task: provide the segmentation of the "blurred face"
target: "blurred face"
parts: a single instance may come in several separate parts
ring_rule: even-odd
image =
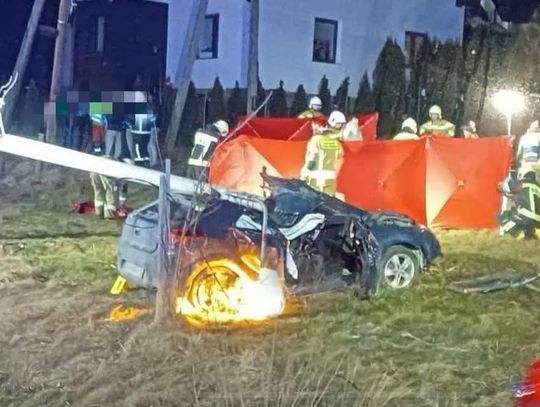
[[[312,109],[316,111],[320,111],[322,107],[322,106],[317,104],[313,104],[312,107]]]
[[[440,115],[436,113],[432,113],[431,115],[430,113],[430,117],[432,121],[437,121],[441,120],[441,116]]]
[[[464,137],[466,138],[470,138],[474,135],[473,134],[472,132],[468,130],[464,130]]]
[[[335,129],[339,130],[343,128],[343,124],[341,123],[336,123],[334,127]]]

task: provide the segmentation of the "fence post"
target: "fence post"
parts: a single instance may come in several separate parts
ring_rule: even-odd
[[[174,269],[171,261],[170,250],[170,206],[169,202],[170,190],[170,170],[171,166],[170,159],[165,159],[165,174],[161,175],[160,180],[158,211],[158,258],[159,276],[156,299],[156,305],[155,322],[158,323],[172,320],[174,315],[174,294],[175,290],[174,279]]]

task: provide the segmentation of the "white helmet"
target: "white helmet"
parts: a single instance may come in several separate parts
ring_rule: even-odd
[[[229,132],[229,126],[227,122],[223,120],[217,120],[213,125],[217,128],[221,135],[223,137],[227,136],[227,135]]]
[[[539,132],[540,130],[540,122],[537,120],[536,120],[532,122],[528,129],[528,132]]]
[[[442,116],[442,109],[437,105],[433,105],[429,110],[429,115],[435,114],[439,114],[437,115]]]
[[[339,124],[345,124],[347,121],[345,116],[342,112],[338,111],[333,111],[330,115],[328,119],[328,123],[331,127],[335,127]]]
[[[317,96],[315,96],[311,98],[309,102],[309,107],[310,109],[319,110],[322,108],[322,103],[321,99]]]
[[[418,129],[417,128],[417,123],[414,119],[410,117],[403,121],[401,129],[409,128],[410,129],[415,133],[417,133]]]

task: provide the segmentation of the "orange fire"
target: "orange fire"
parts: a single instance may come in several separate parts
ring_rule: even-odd
[[[147,314],[152,312],[152,309],[141,309],[133,307],[125,307],[125,309],[123,305],[119,305],[112,309],[109,316],[108,321],[119,321],[130,320],[142,315]]]
[[[176,312],[183,315],[191,323],[195,325],[203,325],[211,323],[230,323],[244,321],[259,321],[280,315],[285,307],[284,289],[278,274],[275,270],[262,268],[258,257],[251,255],[244,255],[239,262],[228,258],[219,258],[212,260],[200,262],[193,267],[187,282],[184,296],[176,299]]]

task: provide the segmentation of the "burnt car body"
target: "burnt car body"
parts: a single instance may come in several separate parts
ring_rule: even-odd
[[[392,286],[397,288],[409,285],[415,275],[441,253],[436,237],[426,228],[418,225],[404,215],[383,212],[371,213],[347,204],[337,199],[313,190],[300,180],[288,180],[269,176],[262,173],[265,189],[271,192],[265,201],[269,211],[268,225],[266,231],[268,245],[276,250],[285,261],[285,280],[292,291],[298,294],[318,292],[341,288],[353,284],[365,293],[376,291],[383,277]],[[230,242],[232,232],[239,234],[253,244],[261,246],[262,214],[241,204],[226,201],[216,197],[205,198],[204,208],[197,217],[197,223],[187,226],[186,216],[194,205],[193,198],[179,195],[171,201],[171,229],[178,235],[205,239],[212,238]],[[120,275],[139,286],[150,288],[156,286],[158,275],[158,206],[156,201],[129,214],[126,219],[118,245],[118,270]],[[401,269],[403,265],[414,268],[405,279]]]
[[[434,235],[427,227],[418,224],[408,216],[393,212],[385,211],[369,212],[346,203],[334,197],[316,191],[299,179],[284,179],[270,176],[263,172],[264,187],[269,191],[268,206],[273,209],[271,217],[280,229],[296,222],[307,214],[314,213],[323,214],[327,223],[313,233],[307,233],[297,238],[292,245],[294,253],[293,257],[298,260],[320,254],[325,258],[333,258],[325,252],[327,246],[331,246],[334,233],[329,230],[347,229],[352,219],[359,221],[374,235],[379,247],[379,258],[377,262],[377,283],[384,282],[392,288],[404,288],[411,284],[416,275],[428,267],[441,253],[440,244]]]

